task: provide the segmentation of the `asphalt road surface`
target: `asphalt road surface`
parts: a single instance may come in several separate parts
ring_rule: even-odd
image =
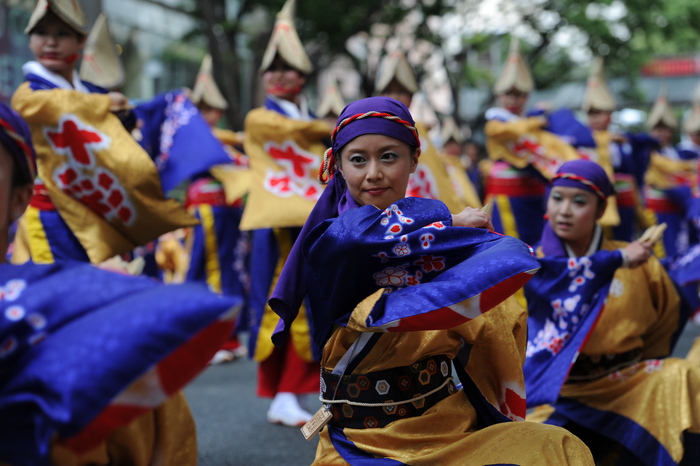
[[[309,466],[313,460],[318,438],[306,442],[299,429],[272,425],[265,419],[269,400],[256,397],[256,363],[245,359],[207,368],[185,391],[197,424],[200,466]],[[695,337],[700,336],[700,328],[689,323],[679,341],[674,356],[685,357]],[[315,407],[321,406],[315,400]]]

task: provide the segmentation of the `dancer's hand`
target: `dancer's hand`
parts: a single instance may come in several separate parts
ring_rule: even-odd
[[[453,226],[459,226],[479,228],[484,228],[493,231],[494,228],[488,215],[488,214],[478,209],[475,209],[471,207],[464,208],[464,210],[457,214],[452,214],[452,222]]]

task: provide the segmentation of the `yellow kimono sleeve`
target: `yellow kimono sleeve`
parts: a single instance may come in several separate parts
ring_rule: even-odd
[[[672,281],[658,260],[653,256],[645,266],[646,284],[652,297],[650,305],[654,306],[658,315],[657,321],[643,337],[644,343],[642,354],[643,359],[661,358],[668,356],[671,352],[671,339],[678,326],[680,298]]]
[[[233,146],[242,146],[244,141],[244,136],[231,130],[219,128],[214,128],[213,133],[218,140],[223,144]]]
[[[55,124],[58,115],[66,113],[80,112],[87,121],[96,120],[109,113],[111,101],[107,94],[91,93],[85,93],[73,90],[60,89],[42,90],[34,91],[30,88],[29,83],[25,82],[17,90],[12,97],[11,105],[29,125],[42,125]]]
[[[682,185],[693,186],[697,185],[697,162],[688,160],[671,160],[658,153],[652,153],[650,164],[645,176],[645,182],[649,185],[662,190],[674,188]]]
[[[507,122],[496,120],[489,120],[486,124],[484,130],[487,138],[491,138],[499,141],[506,142],[510,141],[537,130],[546,124],[546,120],[541,117],[530,117]]]

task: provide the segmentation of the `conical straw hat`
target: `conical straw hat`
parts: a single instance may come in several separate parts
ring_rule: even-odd
[[[406,57],[401,51],[394,51],[385,58],[381,66],[377,75],[375,89],[377,93],[382,93],[394,79],[410,93],[414,94],[419,91],[419,86],[416,80],[415,74]]]
[[[666,87],[664,86],[661,90],[651,110],[646,123],[646,126],[650,129],[662,124],[672,129],[678,129],[678,121],[669,104],[666,94]]]
[[[277,15],[276,22],[270,40],[264,53],[260,69],[260,73],[268,70],[274,61],[275,56],[279,56],[285,63],[302,74],[307,75],[313,72],[313,67],[295,28],[294,19],[296,4],[295,0],[287,0],[281,11]]]
[[[497,95],[501,95],[514,88],[520,92],[528,94],[534,90],[534,82],[529,68],[522,57],[519,50],[519,40],[515,37],[511,37],[509,56],[504,66],[500,76],[494,86],[494,91]]]
[[[692,104],[695,106],[700,105],[700,83],[698,83],[695,87],[692,98]]]
[[[83,58],[79,72],[81,79],[92,83],[107,89],[114,89],[122,86],[124,82],[125,74],[123,66],[113,39],[109,29],[107,18],[104,14],[100,14],[96,20],[86,40],[84,49]]]
[[[688,116],[683,125],[683,132],[690,134],[700,132],[700,104],[695,104],[690,115]]]
[[[616,109],[616,101],[614,96],[610,90],[605,79],[604,72],[604,61],[602,57],[597,57],[591,69],[587,83],[582,105],[582,111],[587,112],[593,109],[601,111],[612,112]]]
[[[320,118],[331,117],[329,116],[339,117],[345,107],[345,103],[339,89],[337,81],[335,78],[331,78],[323,96],[322,97],[317,110],[317,116]]]
[[[463,143],[464,139],[464,134],[456,123],[454,119],[449,117],[444,120],[442,129],[441,136],[443,144],[447,143],[448,141],[453,140],[459,144]]]
[[[191,95],[191,100],[198,105],[202,102],[211,107],[223,110],[228,107],[228,102],[222,94],[214,79],[212,72],[212,57],[208,54],[204,57],[197,76],[196,82]]]
[[[40,20],[44,18],[49,10],[50,10],[79,34],[84,35],[87,33],[87,22],[86,17],[79,0],[38,0],[24,32],[28,35],[34,29]]]

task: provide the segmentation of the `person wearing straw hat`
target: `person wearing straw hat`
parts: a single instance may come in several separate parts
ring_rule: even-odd
[[[196,431],[194,422],[181,389],[202,370],[232,330],[234,318],[241,308],[241,299],[219,296],[195,285],[164,286],[153,280],[113,272],[77,262],[13,265],[5,263],[4,254],[0,258],[0,371],[3,381],[0,387],[0,464],[16,466],[108,465],[141,466],[157,464],[193,465],[197,463]],[[29,128],[16,112],[0,102],[0,251],[7,248],[9,222],[17,219],[30,202],[37,167]]]
[[[463,165],[462,158],[462,149],[464,142],[464,134],[456,123],[453,118],[449,117],[443,121],[441,135],[443,145],[441,157],[445,164],[449,177],[458,196],[463,203],[467,206],[477,208],[481,208],[482,206],[480,197],[471,180],[467,174],[467,168]]]
[[[644,192],[646,207],[651,210],[659,223],[664,222],[669,226],[664,233],[662,248],[657,249],[658,257],[671,259],[684,253],[689,248],[689,228],[685,220],[688,189],[696,189],[698,182],[697,153],[685,150],[679,150],[674,143],[675,133],[678,129],[678,121],[668,101],[665,88],[662,88],[647,118],[646,125],[651,135],[658,140],[660,148],[651,155],[650,164],[645,177],[646,186]]]
[[[105,13],[100,13],[86,38],[79,74],[81,80],[93,84],[109,91],[121,92],[125,83],[126,75],[120,51],[117,46],[109,26],[109,21]],[[143,267],[142,274],[154,277],[161,277],[163,274],[156,258],[157,241],[151,241],[145,245],[137,247],[134,251],[124,255],[134,262],[143,261]],[[133,135],[137,141],[140,136],[136,114],[131,107],[122,110],[113,112],[121,121],[125,129]]]
[[[598,56],[593,65],[587,82],[581,110],[587,115],[589,128],[592,132],[596,146],[594,152],[596,156],[614,169],[615,199],[620,220],[619,225],[612,225],[612,239],[631,242],[636,236],[638,230],[650,226],[648,219],[644,214],[644,208],[641,192],[644,182],[644,175],[648,166],[651,150],[657,146],[656,140],[645,134],[619,134],[609,131],[612,114],[616,108],[616,101],[605,80],[603,58]]]
[[[458,196],[450,179],[445,162],[441,159],[437,150],[430,140],[427,126],[421,122],[416,122],[418,131],[424,143],[422,155],[415,173],[411,175],[408,191],[409,196],[438,199],[444,202],[452,212],[458,212],[468,205]],[[388,54],[381,63],[376,77],[375,94],[396,99],[409,107],[413,101],[413,97],[420,89],[416,76],[404,53],[397,50]]]
[[[108,17],[102,12],[95,21],[86,39],[79,74],[81,80],[111,91],[120,92],[125,82],[126,75],[120,52],[115,42],[109,26]],[[120,119],[127,130],[137,135],[137,119],[135,113],[129,108],[114,112]]]
[[[242,147],[242,138],[232,131],[216,128],[228,104],[217,85],[212,72],[212,60],[210,55],[206,55],[203,60],[190,98],[231,156],[231,164],[212,166],[209,170],[194,177],[187,188],[185,206],[202,223],[187,230],[186,251],[189,260],[185,280],[206,283],[213,291],[246,299],[249,287],[246,263],[249,238],[247,232],[241,232],[239,227],[243,211],[243,201],[249,181],[247,157],[235,147]],[[212,359],[212,365],[235,360],[247,354],[246,348],[239,341],[234,332],[231,337]]]
[[[329,77],[329,82],[319,102],[316,113],[318,117],[322,119],[328,123],[330,127],[334,127],[336,120],[346,105],[343,98],[336,77]]]
[[[700,200],[695,189],[690,186],[672,189],[673,197],[684,207],[688,229],[689,246],[687,250],[669,261],[668,268],[669,272],[677,283],[681,286],[693,310],[691,320],[695,325],[700,325]],[[683,131],[687,137],[678,144],[679,153],[686,154],[692,159],[692,154],[700,154],[700,84],[695,90],[692,102],[692,108],[683,123]],[[693,359],[700,363],[700,337],[691,352],[694,356]]]
[[[553,176],[558,166],[564,161],[580,158],[575,149],[555,135],[544,130],[549,121],[541,114],[525,117],[524,112],[528,96],[534,88],[534,81],[528,67],[520,53],[518,38],[511,37],[509,56],[493,89],[501,107],[490,108],[486,113],[487,122],[484,129],[486,136],[486,146],[489,158],[492,163],[488,174],[485,203],[493,205],[493,222],[498,232],[519,238],[529,244],[534,244],[540,236],[544,222],[546,181]]]
[[[691,101],[691,108],[686,117],[683,123],[683,127],[684,136],[678,146],[680,150],[685,150],[700,154],[700,83],[695,88]]]
[[[110,29],[108,18],[104,13],[100,13],[86,38],[79,73],[80,79],[110,91],[120,92],[125,83],[126,75],[120,52],[116,44]],[[129,107],[115,113],[122,122],[127,130],[136,134],[137,119],[135,114]]]
[[[453,215],[442,201],[406,196],[410,173],[417,168],[422,143],[408,108],[393,98],[375,96],[349,103],[339,118],[319,176],[321,183],[328,183],[293,248],[269,303],[282,319],[273,337],[278,345],[286,339],[301,300],[307,295],[312,301],[313,337],[322,350],[320,392],[324,405],[301,431],[310,440],[321,434],[313,465],[379,464],[456,465],[515,464],[593,465],[588,449],[574,436],[562,429],[523,421],[525,414],[522,365],[525,313],[510,296],[537,271],[530,269],[536,263],[527,245],[517,239],[493,233],[487,213],[469,207]],[[457,372],[463,388],[456,387],[452,372]]]
[[[12,260],[19,263],[31,260],[38,262],[52,262],[64,259],[100,263],[115,256],[127,253],[167,232],[196,222],[177,201],[164,197],[156,168],[149,156],[137,143],[115,114],[129,108],[128,101],[123,94],[106,90],[79,79],[76,63],[86,42],[86,18],[78,1],[64,0],[39,0],[25,30],[29,37],[29,47],[36,59],[22,66],[26,81],[13,94],[12,105],[31,127],[33,140],[38,156],[38,177],[32,202],[19,224]]]
[[[315,117],[301,91],[313,68],[294,27],[295,0],[288,0],[279,13],[260,67],[266,98],[263,108],[252,109],[246,117],[244,149],[250,160],[251,186],[241,222],[241,230],[251,230],[250,278],[249,356],[259,363],[257,395],[273,399],[266,415],[269,422],[289,426],[301,426],[312,417],[302,404],[308,396],[316,392],[319,368],[311,341],[308,303],[301,303],[302,309],[292,326],[291,338],[280,348],[275,347],[270,339],[278,320],[267,304],[268,297],[286,260],[293,242],[322,192],[316,180],[318,169],[330,130],[327,124]]]
[[[537,407],[527,419],[565,427],[578,436],[590,447],[597,464],[654,465],[694,464],[700,454],[700,367],[686,360],[669,357],[686,322],[688,309],[661,263],[652,253],[654,243],[660,240],[665,225],[653,226],[636,241],[629,243],[604,239],[598,220],[603,216],[607,199],[613,193],[613,185],[603,168],[588,159],[564,163],[552,181],[547,206],[548,219],[537,252],[542,268],[525,286],[528,314],[527,358],[524,367],[529,408]]]

